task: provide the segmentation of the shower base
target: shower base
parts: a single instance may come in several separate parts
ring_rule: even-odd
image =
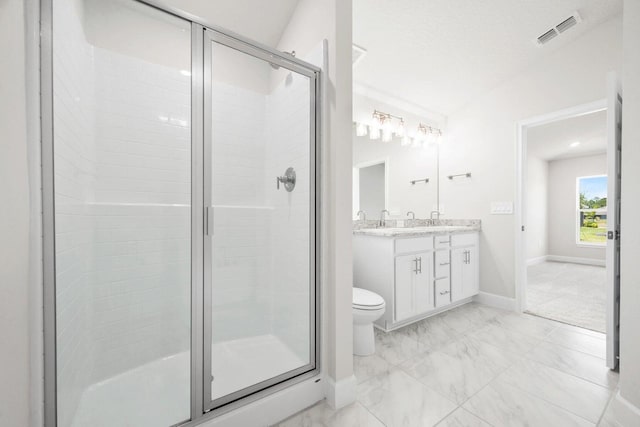
[[[190,352],[183,352],[141,366],[90,386],[84,391],[71,427],[162,427],[182,422],[190,418]],[[212,371],[215,379],[212,385],[212,395],[214,399],[299,367],[305,364],[287,345],[276,336],[269,334],[212,344]]]

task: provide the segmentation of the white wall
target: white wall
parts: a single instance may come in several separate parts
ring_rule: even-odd
[[[640,224],[637,219],[640,208],[640,169],[638,165],[640,161],[640,122],[640,56],[640,3],[636,0],[625,0],[624,5],[624,68],[622,78],[624,102],[622,140],[623,147],[622,168],[621,266],[620,359],[620,395],[635,407],[635,417],[630,415],[629,420],[635,420],[627,425],[637,425],[640,420],[640,326],[640,309],[640,268],[638,262],[640,255]]]
[[[471,180],[443,181],[441,188],[441,199],[448,217],[480,218],[482,222],[481,248],[481,291],[512,298],[515,296],[515,232],[514,215],[490,215],[490,202],[495,201],[515,201],[515,161],[516,121],[605,98],[606,72],[621,69],[622,57],[621,41],[622,29],[620,16],[595,28],[563,49],[532,65],[517,76],[475,100],[461,110],[450,115],[444,142],[441,147],[441,172],[443,176],[454,173],[472,172]]]
[[[0,206],[0,233],[2,237],[0,245],[0,335],[2,342],[0,354],[0,426],[28,426],[30,412],[29,389],[30,372],[29,367],[29,316],[30,310],[28,273],[29,225],[29,191],[26,140],[27,136],[25,90],[25,19],[23,11],[24,2],[19,0],[9,0],[0,2],[0,51],[4,57],[0,64],[0,139],[0,195],[2,202]]]
[[[554,160],[549,162],[548,173],[549,186],[548,193],[548,255],[581,258],[586,258],[605,261],[605,246],[599,247],[590,247],[576,244],[576,199],[577,195],[576,180],[579,177],[607,174],[607,154],[592,156],[586,156],[567,159]],[[528,237],[536,236],[531,233]]]
[[[351,145],[344,142],[350,140],[352,129],[352,71],[351,67],[352,9],[350,0],[300,0],[278,45],[279,50],[290,51],[295,49],[302,58],[324,39],[328,41],[328,67],[325,71],[325,87],[322,161],[323,165],[323,259],[324,317],[327,321],[323,324],[327,342],[325,349],[325,365],[329,383],[337,384],[328,388],[330,404],[344,405],[355,398],[355,383],[353,379],[352,332],[352,224],[351,216],[352,178],[352,160]]]
[[[548,161],[528,154],[526,169],[527,176],[526,185],[526,212],[527,214],[526,221],[528,229],[527,238],[526,259],[531,260],[548,255],[548,212],[547,208],[548,192],[549,187],[548,182]]]

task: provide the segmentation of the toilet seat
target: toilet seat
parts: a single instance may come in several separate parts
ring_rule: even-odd
[[[353,287],[353,298],[352,305],[354,309],[363,310],[379,310],[385,306],[385,302],[383,298],[379,295],[373,292],[369,291],[365,289]]]

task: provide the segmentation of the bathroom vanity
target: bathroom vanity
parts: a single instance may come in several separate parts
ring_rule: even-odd
[[[434,314],[454,307],[469,301],[479,292],[479,222],[473,225],[445,226],[427,226],[408,228],[364,228],[354,230],[353,240],[354,268],[354,286],[370,290],[383,297],[387,305],[386,313],[375,324],[387,332]]]

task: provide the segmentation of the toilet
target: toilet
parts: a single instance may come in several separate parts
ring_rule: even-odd
[[[365,289],[353,287],[353,300],[352,304],[353,316],[353,355],[366,356],[374,354],[375,350],[375,344],[373,322],[380,318],[385,313],[385,301],[380,295]]]

